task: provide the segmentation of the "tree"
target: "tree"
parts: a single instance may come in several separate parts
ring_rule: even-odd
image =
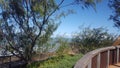
[[[3,32],[4,40],[3,38],[4,42],[2,42],[7,44],[3,46],[3,47],[14,55],[27,62],[31,60],[32,54],[33,56],[34,51],[33,49],[36,44],[36,43],[38,39],[42,39],[43,35],[45,37],[49,37],[54,31],[57,27],[57,24],[54,22],[55,18],[53,15],[58,10],[60,5],[62,4],[64,0],[63,0],[58,4],[56,4],[54,0],[1,0],[0,3],[1,14],[0,21],[0,27],[2,34]],[[46,39],[47,42],[47,38]]]
[[[83,4],[82,8],[85,8],[83,7],[87,8],[91,6],[91,7],[95,9],[96,7],[96,3],[98,3],[102,1],[103,0],[74,0],[75,2],[73,3],[81,5]]]
[[[109,0],[109,6],[113,11],[113,15],[110,16],[110,19],[113,20],[116,27],[120,28],[120,0]]]
[[[81,31],[77,33],[78,34],[74,36],[72,40],[73,40],[73,43],[76,43],[74,44],[80,47],[79,49],[81,53],[86,53],[97,48],[99,48],[112,45],[113,42],[115,38],[114,39],[115,36],[107,32],[107,29],[103,28],[95,28],[91,29],[90,27],[86,28],[85,28]]]
[[[60,9],[62,4],[64,1],[65,0],[61,0],[59,3],[54,0],[0,0],[0,27],[1,31],[0,32],[2,33],[1,37],[2,39],[2,43],[4,43],[5,44],[1,46],[6,50],[10,52],[14,55],[27,62],[30,61],[32,56],[34,52],[34,48],[38,41],[41,43],[45,43],[52,34],[56,29],[58,25],[55,22],[57,16],[57,18],[62,15],[61,14],[61,13],[57,14],[56,15],[56,11]],[[81,4],[86,6],[93,5],[96,0],[74,0],[74,2]],[[63,15],[64,15],[63,13],[62,14]]]

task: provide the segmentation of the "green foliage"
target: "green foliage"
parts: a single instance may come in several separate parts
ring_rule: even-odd
[[[64,1],[65,0],[60,0],[59,4],[57,1],[53,0],[0,0],[0,11],[1,9],[0,18],[0,30],[2,30],[4,37],[4,42],[1,43],[4,43],[4,48],[8,51],[12,53],[14,55],[18,57],[27,62],[30,61],[32,56],[33,56],[34,52],[34,47],[37,46],[43,46],[49,39],[52,34],[57,28],[58,24],[55,24],[61,22],[59,21],[62,16],[65,16],[71,13],[73,13],[72,11],[68,11],[68,13],[60,12],[56,13],[61,7],[61,6]],[[83,3],[82,4],[88,7],[89,6],[94,5],[94,4],[96,0],[75,0],[79,3]],[[5,47],[9,47],[10,48],[5,48]],[[62,49],[60,46],[60,50]],[[62,44],[67,44],[65,43],[64,43]]]
[[[78,32],[76,36],[73,38],[73,42],[74,42],[76,46],[77,44],[80,48],[80,52],[85,53],[86,53],[97,48],[106,47],[107,46],[111,46],[114,40],[115,36],[107,32],[107,29],[103,28],[94,28],[92,29],[88,27],[89,28],[85,28],[80,32]]]
[[[57,51],[55,52],[59,55],[57,56],[63,55],[68,53],[69,50],[70,52],[70,47],[68,41],[69,40],[63,37],[58,37],[56,38],[58,45],[59,43],[59,47]]]
[[[52,40],[51,36],[55,30],[56,30],[59,25],[60,24],[55,24],[51,23],[53,22],[52,20],[50,24],[49,22],[48,28],[46,30],[46,34],[44,34],[38,38],[37,42],[38,48],[38,50],[41,50],[45,48],[46,46],[46,48],[47,49],[42,51],[47,51],[48,50],[47,47],[48,49],[50,45],[54,46],[56,44],[51,44]]]
[[[36,62],[29,65],[28,64],[28,68],[72,68],[77,61],[78,60],[82,57],[82,54],[79,54],[74,56],[66,55],[54,57],[52,57],[45,61],[41,62]]]
[[[54,13],[58,11],[58,9],[63,2],[65,0],[60,1],[60,3],[56,3],[56,1],[54,0],[1,0],[0,3],[0,7],[1,13],[0,22],[1,22],[0,27],[2,33],[3,31],[4,38],[2,43],[4,43],[4,49],[5,47],[9,47],[7,50],[7,48],[5,49],[23,60],[28,61],[30,61],[32,56],[34,56],[31,54],[34,54],[34,47],[37,46],[41,46],[48,41],[53,32],[57,29],[58,25],[60,20],[59,19],[57,20],[55,19],[58,14]],[[20,55],[16,55],[16,53],[18,54]],[[62,12],[58,13],[61,14],[61,13]],[[8,50],[11,49],[13,50]],[[60,17],[62,17],[61,15]]]
[[[109,0],[109,6],[113,11],[113,13],[110,17],[111,20],[113,20],[116,27],[120,28],[120,0]]]
[[[96,4],[102,1],[103,0],[74,0],[75,2],[75,4],[77,4],[81,6],[83,7],[81,8],[89,8],[91,6],[95,11],[96,9]]]

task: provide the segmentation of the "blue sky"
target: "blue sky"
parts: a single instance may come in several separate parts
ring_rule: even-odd
[[[54,35],[61,35],[65,34],[69,37],[70,37],[72,33],[79,31],[79,27],[83,28],[82,27],[81,25],[85,26],[83,27],[91,26],[89,27],[94,28],[103,27],[109,29],[110,34],[111,33],[120,34],[120,32],[117,28],[113,27],[114,25],[113,21],[111,20],[109,20],[109,16],[112,14],[112,10],[108,7],[108,0],[102,0],[102,2],[96,5],[96,10],[98,11],[94,12],[96,11],[92,8],[91,7],[87,9],[86,7],[86,9],[82,9],[80,6],[76,5],[63,8],[62,9],[62,10],[71,9],[71,8],[76,12],[75,14],[71,14],[67,16],[66,17],[61,19],[62,22],[58,28],[54,33]],[[70,2],[70,0],[65,0],[65,3],[63,4],[66,4]]]

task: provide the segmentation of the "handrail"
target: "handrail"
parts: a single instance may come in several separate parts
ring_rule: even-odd
[[[15,56],[13,55],[4,55],[0,56],[0,58],[8,57]]]
[[[25,62],[21,60],[17,57],[14,55],[7,55],[5,56],[0,56],[0,68],[18,68],[16,67],[21,68],[25,67],[23,66],[27,64]]]
[[[109,68],[107,67],[111,64],[114,64],[120,61],[119,60],[120,55],[119,54],[120,46],[109,46],[111,47],[107,47],[94,50],[86,54],[75,64],[74,68]],[[103,65],[105,66],[102,66]]]
[[[15,61],[18,61],[21,60],[17,57],[13,55],[9,55],[7,56],[0,56],[0,64],[3,64]]]

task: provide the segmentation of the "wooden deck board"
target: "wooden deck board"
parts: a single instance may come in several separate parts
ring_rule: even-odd
[[[114,65],[110,65],[109,68],[120,68],[120,63]]]

